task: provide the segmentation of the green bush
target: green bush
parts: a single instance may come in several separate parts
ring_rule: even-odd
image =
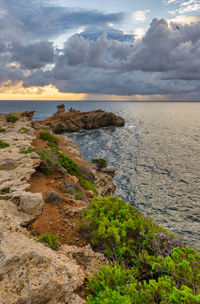
[[[53,135],[47,132],[41,132],[40,135],[40,139],[47,141],[49,146],[52,147],[57,147],[59,143],[58,139]]]
[[[15,123],[15,122],[19,120],[20,119],[16,116],[12,115],[8,115],[6,118],[6,121],[9,122]]]
[[[107,163],[107,161],[105,159],[101,158],[98,159],[94,158],[90,160],[93,162],[91,163],[94,163],[100,168],[106,167]]]
[[[37,151],[42,161],[42,162],[40,165],[39,169],[47,176],[51,175],[52,171],[53,171],[57,170],[60,166],[59,160],[58,159],[57,152],[51,149],[52,150],[46,149],[42,150],[44,151]]]
[[[83,226],[89,234],[92,245],[97,250],[104,251],[111,264],[101,268],[99,273],[95,273],[93,277],[89,279],[87,288],[91,292],[87,299],[87,304],[98,303],[142,303],[140,304],[165,303],[186,303],[191,304],[196,303],[200,303],[200,255],[195,249],[191,249],[173,235],[166,230],[152,222],[153,221],[142,216],[134,207],[115,197],[109,197],[105,198],[94,198],[91,202],[88,209],[83,212]]]
[[[134,271],[131,269],[125,269],[124,267],[117,264],[112,264],[101,267],[100,271],[90,278],[87,284],[87,288],[91,294],[87,298],[87,304],[99,303],[100,304],[122,303],[133,304],[137,303],[140,304],[168,303],[175,304],[194,304],[200,303],[200,294],[193,294],[193,290],[183,284],[179,290],[176,286],[176,281],[171,277],[167,275],[163,275],[155,279],[139,281],[134,276]]]
[[[5,148],[11,146],[9,144],[1,140],[0,141],[0,148]]]
[[[94,186],[92,182],[89,181],[84,179],[85,178],[79,177],[78,178],[80,183],[83,188],[87,190],[91,190],[95,195],[98,195],[98,193]]]
[[[26,147],[22,147],[21,149],[20,147],[20,152],[24,154],[26,154],[30,153],[35,152],[35,148],[31,147],[25,148]]]
[[[59,151],[57,155],[58,155],[58,158],[60,165],[61,166],[66,169],[69,174],[74,175],[76,176],[79,170],[79,167],[77,163],[70,158],[66,156],[61,152]]]
[[[149,219],[143,217],[134,207],[115,197],[110,196],[105,198],[99,197],[92,200],[87,211],[84,212],[84,217],[89,228],[92,232],[91,241],[94,247],[104,250],[105,254],[113,260],[129,263],[132,265],[134,263],[138,263],[139,254],[142,250],[146,250],[153,255],[152,246],[153,237],[155,233],[162,232],[164,231],[164,229],[155,224]],[[140,265],[144,265],[142,261]]]
[[[58,235],[54,235],[49,233],[43,233],[42,235],[38,237],[37,241],[40,242],[44,243],[46,247],[47,246],[51,248],[51,249],[55,250],[59,247],[60,243],[59,241],[59,237]]]
[[[7,131],[5,130],[7,129],[1,128],[0,129],[0,133]]]

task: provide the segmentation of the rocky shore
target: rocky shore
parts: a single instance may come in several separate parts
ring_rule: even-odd
[[[107,167],[101,169],[85,162],[82,158],[81,153],[76,143],[70,140],[55,136],[58,145],[55,154],[55,149],[49,146],[49,142],[41,138],[41,133],[45,131],[44,126],[57,133],[101,126],[101,117],[105,117],[103,125],[123,125],[123,120],[101,111],[82,113],[72,112],[64,114],[61,107],[56,115],[39,123],[32,123],[33,112],[29,111],[11,114],[15,121],[7,118],[11,115],[0,114],[0,140],[1,144],[0,165],[0,304],[47,304],[62,303],[77,304],[85,303],[85,293],[84,284],[87,276],[97,269],[99,264],[106,261],[104,255],[93,251],[85,238],[81,234],[78,224],[80,220],[80,212],[87,207],[91,199],[95,195],[94,192],[83,187],[83,175],[91,178],[93,187],[100,197],[114,193],[115,186],[112,180],[114,169]],[[40,156],[45,154],[46,158],[51,153],[52,157],[60,157],[70,159],[78,165],[80,178],[70,173],[63,167],[51,164],[51,174],[44,174],[43,167],[49,163]],[[60,245],[57,250],[53,250],[38,241],[38,236],[46,232],[59,235]],[[76,188],[76,192],[71,191]]]
[[[125,122],[123,118],[112,113],[99,110],[84,112],[77,111],[71,108],[69,112],[65,112],[65,107],[63,104],[56,107],[58,108],[57,112],[50,117],[39,122],[42,127],[45,127],[52,131],[56,133],[71,132],[78,131],[82,129],[93,129],[101,127],[112,126],[124,126]]]

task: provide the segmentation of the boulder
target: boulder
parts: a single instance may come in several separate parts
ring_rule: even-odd
[[[17,206],[19,210],[29,215],[32,215],[34,219],[35,218],[38,217],[41,213],[43,209],[44,202],[42,198],[42,194],[40,193],[34,193],[23,191],[16,191],[11,194],[12,200]]]

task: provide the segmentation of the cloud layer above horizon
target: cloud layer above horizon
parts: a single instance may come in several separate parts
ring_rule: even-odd
[[[144,25],[147,15],[152,11],[148,8],[130,12],[125,11],[111,12],[106,12],[95,9],[90,10],[82,7],[63,7],[61,3],[57,6],[47,1],[21,0],[16,1],[12,0],[0,1],[0,86],[11,86],[21,82],[25,88],[36,86],[45,86],[51,84],[61,92],[83,93],[87,94],[140,95],[163,94],[168,95],[189,94],[190,98],[200,98],[200,32],[199,1],[191,0],[186,1],[176,0],[161,1],[164,7],[169,10],[169,18],[154,18],[148,27]],[[144,37],[137,37],[135,24],[139,31],[138,22]],[[182,16],[179,14],[195,12],[196,16],[187,15]],[[125,30],[128,21],[127,29],[133,26],[133,31]]]

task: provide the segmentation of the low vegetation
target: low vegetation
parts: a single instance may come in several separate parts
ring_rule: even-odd
[[[29,129],[25,127],[23,127],[18,131],[23,131],[24,133],[28,133],[29,131]]]
[[[98,166],[96,167],[102,168],[106,167],[107,163],[108,162],[104,159],[102,158],[96,159],[98,158],[95,158],[91,159],[92,163],[96,164]]]
[[[6,129],[2,128],[0,128],[0,133],[2,133],[6,131]]]
[[[19,118],[17,116],[13,115],[9,115],[6,117],[6,121],[9,122],[15,123],[15,122],[19,120]]]
[[[82,228],[89,239],[94,249],[105,253],[110,262],[107,266],[102,266],[99,272],[89,279],[87,287],[90,293],[87,299],[87,304],[98,303],[106,304],[109,303],[139,303],[144,304],[163,303],[200,303],[200,254],[195,250],[190,248],[168,231],[157,225],[153,221],[142,216],[134,207],[115,197],[108,197],[106,198],[94,198],[90,204],[88,210],[84,211],[83,216]]]
[[[47,132],[41,132],[40,135],[40,139],[44,140],[48,142],[48,146],[53,147],[57,147],[59,143],[58,139],[53,135]]]
[[[10,146],[9,143],[5,142],[1,140],[0,141],[0,148],[5,148]]]
[[[91,190],[94,194],[94,195],[98,195],[98,192],[94,186],[93,183],[81,177],[78,177],[79,181],[79,182],[83,188],[87,190]]]
[[[24,154],[26,154],[31,153],[35,151],[35,148],[31,147],[26,147],[28,148],[23,147],[21,149],[20,147],[20,152]]]
[[[1,189],[0,192],[1,195],[4,195],[10,192],[10,187],[5,187]]]
[[[59,236],[55,234],[56,235],[48,233],[44,233],[38,237],[37,241],[40,242],[44,243],[45,245],[45,246],[49,247],[54,250],[55,250],[59,247],[60,243],[59,240]]]

